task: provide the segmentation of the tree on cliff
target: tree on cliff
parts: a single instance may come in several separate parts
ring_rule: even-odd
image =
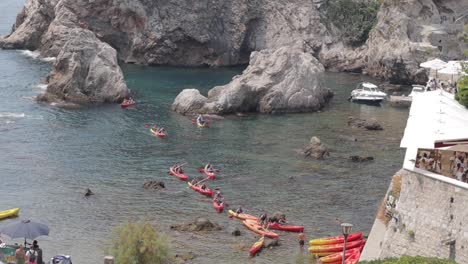
[[[458,92],[456,96],[456,98],[459,102],[461,104],[465,106],[466,107],[468,107],[468,63],[462,63],[462,66],[465,73],[458,81]],[[468,42],[468,25],[465,25],[465,29],[464,40],[467,44]],[[465,50],[465,56],[468,56],[468,50]]]
[[[128,223],[117,226],[114,230],[112,238],[112,244],[108,252],[115,257],[115,264],[127,264],[131,263],[136,264],[145,264],[149,263],[158,264],[168,263],[170,258],[169,255],[169,245],[164,235],[157,232],[151,224],[144,222],[139,222],[135,223]]]

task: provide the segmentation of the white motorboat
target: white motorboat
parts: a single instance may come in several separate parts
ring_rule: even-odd
[[[387,98],[387,94],[379,90],[377,86],[371,83],[367,82],[363,82],[358,84],[355,90],[352,91],[349,99],[354,102],[368,103],[373,104],[378,104]]]
[[[412,87],[413,87],[411,92],[408,96],[408,97],[412,97],[418,94],[424,93],[426,91],[426,87],[422,85],[412,85]]]

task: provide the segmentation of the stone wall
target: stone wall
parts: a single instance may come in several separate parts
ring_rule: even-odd
[[[401,170],[396,174],[402,176],[400,196],[395,208],[393,217],[387,226],[379,251],[379,258],[395,257],[405,255],[415,256],[419,255],[424,256],[454,259],[458,263],[468,263],[468,188],[461,187],[414,172],[406,170]]]

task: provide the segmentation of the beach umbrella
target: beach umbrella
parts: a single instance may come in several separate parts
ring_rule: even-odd
[[[425,68],[436,71],[436,76],[437,78],[437,73],[439,69],[441,69],[445,67],[447,63],[446,62],[439,59],[435,59],[431,60],[424,62],[420,64],[420,67]]]
[[[4,225],[0,227],[0,233],[4,234],[12,238],[25,238],[25,244],[27,239],[34,239],[40,236],[49,235],[49,229],[47,225],[29,220],[25,219],[23,220],[17,220],[10,223]]]
[[[440,70],[439,71],[440,74],[444,74],[451,75],[453,82],[453,77],[456,76],[458,77],[462,72],[462,67],[459,61],[449,61],[446,65],[445,67]]]

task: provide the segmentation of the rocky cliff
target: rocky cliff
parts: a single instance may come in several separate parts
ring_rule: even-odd
[[[316,57],[327,68],[332,70],[362,72],[385,78],[395,83],[402,82],[423,81],[425,74],[417,68],[420,62],[430,57],[444,55],[447,59],[460,58],[463,47],[454,43],[460,35],[457,27],[450,26],[460,14],[468,10],[466,1],[412,0],[384,0],[378,16],[378,21],[371,33],[367,43],[359,47],[348,47],[339,37],[339,29],[324,22],[322,10],[327,1],[294,0],[288,1],[254,0],[202,0],[198,1],[168,0],[28,0],[24,9],[18,16],[13,33],[0,41],[0,46],[4,48],[16,48],[39,49],[44,56],[58,56],[65,44],[83,29],[95,34],[95,41],[106,43],[116,50],[117,58],[125,62],[153,65],[164,64],[194,66],[206,65],[217,66],[247,63],[251,52],[300,44],[304,47],[304,51]],[[437,32],[447,33],[440,47],[432,29],[438,23]],[[122,72],[115,71],[118,80]],[[52,94],[64,89],[55,89]],[[77,56],[78,52],[68,53]]]

